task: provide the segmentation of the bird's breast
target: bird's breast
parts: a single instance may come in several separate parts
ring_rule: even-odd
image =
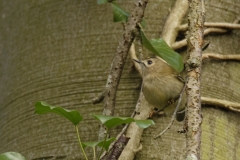
[[[183,86],[182,82],[181,82],[173,76],[169,77],[165,76],[167,77],[162,77],[160,78],[156,77],[150,78],[152,77],[147,77],[143,79],[143,93],[145,97],[145,98],[148,102],[150,104],[159,109],[163,108],[164,107],[168,104],[168,101],[177,97],[180,93]]]

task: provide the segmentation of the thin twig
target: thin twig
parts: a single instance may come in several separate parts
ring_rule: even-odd
[[[218,28],[208,28],[204,30],[204,35],[206,35],[212,33],[225,33],[229,30]],[[181,48],[187,45],[187,39],[182,39],[184,40],[178,41],[172,44],[174,45],[170,46],[172,47],[172,49],[176,50]]]
[[[204,25],[204,27],[211,27],[216,28],[217,26],[217,28],[232,29],[240,29],[240,24],[232,23],[216,22],[205,22]],[[188,24],[184,24],[178,27],[179,31],[186,31],[188,28]]]
[[[171,119],[170,123],[168,125],[161,133],[154,137],[154,139],[160,138],[168,129],[170,129],[173,124],[177,113],[180,105],[181,104],[182,96],[185,90],[186,86],[186,84],[184,84],[184,87],[183,87],[179,97],[177,105]]]
[[[228,108],[232,111],[239,112],[240,114],[240,109],[232,108],[234,107],[230,107]]]
[[[205,97],[201,97],[202,104],[212,105],[215,106],[227,109],[232,111],[239,112],[240,112],[240,103],[237,103],[225,100],[222,100],[214,98]]]
[[[224,33],[228,32],[228,29],[240,29],[240,24],[236,24],[240,21],[240,18],[238,18],[232,23],[215,22],[205,22],[204,25],[206,27],[211,27],[213,28],[208,28],[204,30],[204,35],[206,35],[210,33]],[[183,39],[183,40],[176,42],[171,45],[174,50],[181,48],[187,45],[187,43],[186,39]],[[180,26],[179,25],[178,29],[179,33],[181,31],[186,31],[188,28],[188,24],[184,24]]]
[[[171,46],[173,50],[176,50],[186,46],[187,44],[187,40],[186,39],[182,39],[184,40],[176,41],[176,42],[171,45],[173,46]]]
[[[240,55],[224,55],[212,53],[205,53],[202,55],[202,59],[204,60],[210,58],[224,60],[233,60],[240,61]]]
[[[204,30],[204,36],[209,34],[212,33],[224,33],[228,32],[228,30],[220,28],[208,28]]]

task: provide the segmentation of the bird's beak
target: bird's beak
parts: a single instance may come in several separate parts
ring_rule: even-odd
[[[136,62],[140,65],[142,65],[146,67],[144,63],[138,60],[134,59],[132,60]]]
[[[132,60],[140,64],[141,62],[142,64],[142,62],[135,59]]]

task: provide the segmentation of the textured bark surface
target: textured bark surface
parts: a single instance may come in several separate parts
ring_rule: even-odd
[[[122,36],[122,25],[112,23],[112,12],[109,5],[97,5],[97,1],[93,0],[84,1],[80,0],[65,1],[49,0],[30,1],[26,0],[18,1],[0,0],[0,136],[1,141],[0,152],[15,151],[22,153],[28,160],[43,157],[56,157],[64,159],[82,159],[78,145],[74,127],[67,121],[55,115],[38,116],[33,114],[35,101],[43,100],[51,104],[79,110],[83,114],[85,124],[81,123],[80,130],[83,141],[96,140],[99,126],[98,122],[92,118],[91,114],[102,114],[102,104],[96,105],[91,105],[91,99],[101,92],[105,86],[113,55]],[[240,149],[239,140],[240,128],[239,124],[240,118],[239,114],[213,108],[203,108],[202,140],[201,155],[203,160],[221,160],[230,159],[237,160],[240,155]],[[213,60],[206,60],[203,65],[203,75],[202,94],[205,96],[233,101],[240,102],[240,64],[236,62],[225,62]],[[136,160],[167,159],[180,159],[184,156],[185,140],[184,135],[179,135],[176,131],[182,128],[182,124],[176,122],[172,128],[159,140],[153,140],[153,136],[162,131],[169,124],[170,117],[154,118],[156,125],[144,131],[142,140],[143,150],[137,153]],[[130,60],[127,60],[117,95],[115,115],[130,116],[136,104],[139,92],[135,87],[141,81],[136,72],[129,73]],[[160,34],[170,8],[174,4],[174,0],[165,0],[160,2],[156,0],[151,0],[145,14],[147,25],[146,33],[149,38],[157,38]],[[238,0],[224,1],[211,0],[206,2],[207,21],[220,22],[233,22],[239,14],[240,8]],[[235,30],[223,35],[210,35],[206,37],[212,42],[206,52],[217,52],[221,54],[239,53],[240,32]],[[130,0],[118,0],[119,4],[128,11],[134,5]],[[121,128],[117,128],[111,133],[115,134]],[[89,148],[89,156],[91,151]]]
[[[201,134],[202,114],[201,109],[201,85],[202,63],[202,50],[204,42],[204,33],[205,11],[205,4],[204,0],[189,0],[188,26],[188,32],[186,36],[187,40],[187,54],[188,58],[186,64],[187,76],[186,81],[186,93],[188,98],[187,103],[185,115],[186,135],[186,160],[200,160],[200,156]]]
[[[136,35],[134,35],[134,31],[136,32],[138,24],[139,22],[140,24],[144,16],[144,12],[148,2],[148,0],[142,0],[135,4],[135,5],[132,9],[126,24],[125,24],[123,36],[121,41],[120,41],[111,65],[110,73],[109,73],[106,85],[106,93],[104,97],[104,108],[102,114],[102,115],[113,116],[114,114],[116,98],[116,95],[121,77],[126,60],[129,50]],[[99,132],[99,140],[103,140],[105,136],[106,132],[106,127],[102,124],[100,129]]]

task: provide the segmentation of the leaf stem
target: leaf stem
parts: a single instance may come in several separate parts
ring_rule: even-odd
[[[109,128],[107,128],[107,130],[104,140],[103,144],[101,148],[101,150],[98,156],[98,159],[96,160],[100,160],[100,157],[103,151],[103,149],[105,145],[108,134]]]
[[[96,148],[95,147],[91,147],[93,148],[93,153],[94,155],[93,160],[96,160]]]
[[[82,145],[79,133],[77,125],[75,125],[76,130],[77,134],[80,147],[86,160],[88,160],[88,159]]]

